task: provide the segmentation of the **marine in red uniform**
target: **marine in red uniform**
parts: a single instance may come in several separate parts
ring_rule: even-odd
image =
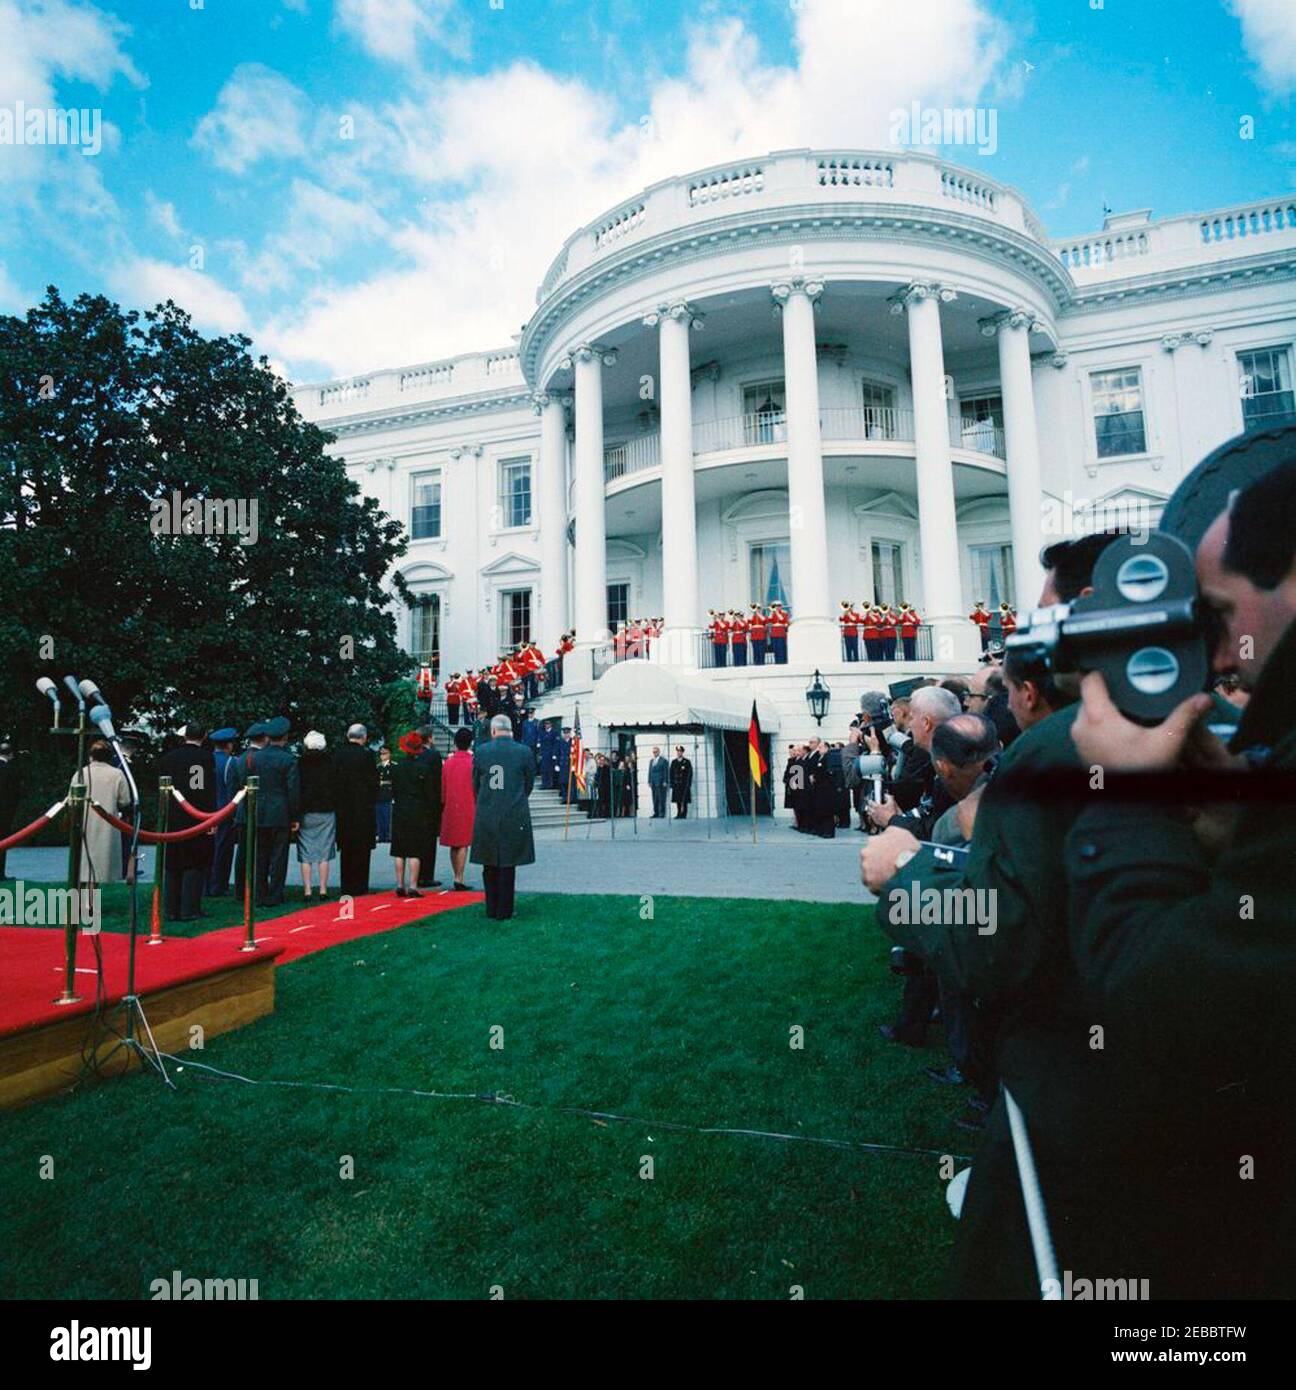
[[[747,647],[748,625],[742,614],[735,610],[731,610],[728,622],[734,666],[747,666]]]
[[[905,659],[910,662],[916,659],[916,647],[919,628],[921,624],[921,617],[911,604],[902,601],[899,611],[899,628]]]
[[[877,604],[865,604],[862,615],[862,626],[866,657],[870,661],[879,661],[882,656],[880,621],[881,610]]]
[[[765,664],[768,624],[767,616],[759,603],[751,603],[750,608],[750,615],[748,622],[752,661],[754,665],[761,666]]]
[[[989,626],[991,619],[991,614],[986,610],[984,601],[977,600],[973,611],[968,618],[977,625],[979,629],[981,650],[986,650],[989,642]]]
[[[787,664],[787,640],[790,617],[787,609],[779,600],[770,604],[768,622],[768,635],[774,664]]]
[[[880,610],[879,623],[879,633],[882,651],[882,659],[890,661],[895,659],[897,647],[898,615],[889,605],[883,605]]]
[[[444,687],[447,704],[447,715],[448,723],[452,726],[457,726],[459,722],[462,699],[462,688],[460,682],[460,674],[456,670],[445,683]]]
[[[728,627],[723,615],[719,614],[714,610],[709,610],[709,616],[708,631],[713,648],[714,665],[719,668],[725,667],[727,663],[727,651]]]
[[[844,659],[849,662],[859,661],[859,640],[860,616],[849,599],[842,599],[839,623],[843,643]]]

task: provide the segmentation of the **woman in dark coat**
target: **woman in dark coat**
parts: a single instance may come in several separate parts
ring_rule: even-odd
[[[414,731],[401,737],[399,745],[405,758],[394,766],[392,774],[392,817],[390,854],[395,859],[398,897],[422,897],[417,887],[420,861],[429,857],[434,848],[434,828],[439,807],[439,786],[433,767],[418,759],[424,748],[423,739]]]

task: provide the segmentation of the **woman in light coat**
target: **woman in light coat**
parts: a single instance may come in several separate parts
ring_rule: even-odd
[[[90,808],[88,802],[83,827],[78,883],[85,886],[121,881],[124,875],[128,880],[133,876],[133,864],[128,864],[123,876],[121,833]],[[88,799],[121,818],[126,818],[130,805],[129,783],[121,769],[113,764],[111,747],[105,740],[96,740],[89,746],[87,766],[73,779],[86,785]]]

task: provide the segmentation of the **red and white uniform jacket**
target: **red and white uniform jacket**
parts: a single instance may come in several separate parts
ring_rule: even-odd
[[[748,625],[750,637],[753,642],[765,642],[767,633],[768,623],[766,616],[758,610],[753,612],[748,621]]]
[[[918,634],[918,630],[922,620],[916,610],[910,609],[908,610],[901,610],[899,615],[900,635],[904,638],[915,638]]]
[[[790,618],[787,610],[780,605],[772,605],[769,617],[769,635],[771,639],[782,639],[787,637]]]
[[[731,636],[732,645],[747,645],[748,622],[740,616],[730,619],[727,625]]]

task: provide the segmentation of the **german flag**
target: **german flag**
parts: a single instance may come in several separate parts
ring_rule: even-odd
[[[763,776],[769,769],[761,751],[761,733],[755,700],[753,699],[748,735],[749,749],[749,763],[753,784],[758,787],[763,786]]]

